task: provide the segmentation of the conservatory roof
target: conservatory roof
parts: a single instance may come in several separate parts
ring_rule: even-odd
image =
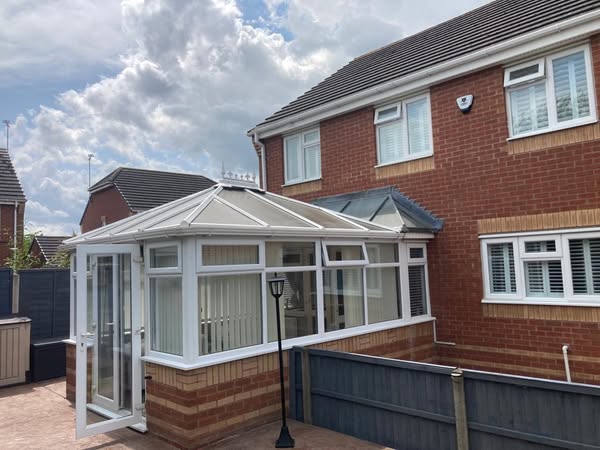
[[[171,202],[70,239],[65,241],[65,247],[71,248],[78,244],[111,243],[122,243],[148,239],[182,236],[227,236],[300,237],[371,238],[397,239],[401,236],[398,230],[316,206],[257,189],[247,188],[222,184],[218,184],[205,190]]]

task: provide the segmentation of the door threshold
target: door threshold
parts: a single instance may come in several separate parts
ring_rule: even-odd
[[[109,419],[116,419],[123,418],[124,416],[102,407],[98,405],[91,403],[87,403],[87,409],[97,414]],[[147,427],[145,418],[143,418],[142,422],[132,425],[128,427],[138,432],[143,433],[147,433]],[[130,411],[126,411],[129,413],[128,415],[130,415]]]

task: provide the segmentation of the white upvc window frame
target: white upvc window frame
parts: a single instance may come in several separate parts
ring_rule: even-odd
[[[148,244],[145,249],[146,253],[146,273],[150,275],[165,274],[182,274],[182,246],[181,241],[175,240],[164,241],[164,242]],[[151,256],[152,250],[164,248],[168,248],[169,247],[177,247],[177,266],[173,267],[169,267],[155,268],[151,266]]]
[[[423,317],[432,317],[431,311],[430,292],[428,269],[427,250],[427,242],[412,242],[399,246],[401,266],[401,282],[403,283],[402,294],[403,316],[414,320]],[[424,278],[427,313],[423,315],[412,316],[410,301],[409,275],[408,270],[408,266],[420,266],[424,267]],[[423,258],[410,258],[410,248],[421,248],[423,251]]]
[[[321,245],[323,256],[323,267],[337,267],[364,266],[369,264],[369,261],[366,246],[364,241],[342,241],[322,240]],[[363,254],[363,259],[357,260],[330,261],[327,249],[330,246],[338,246],[361,247]]]
[[[545,58],[537,58],[539,59],[530,60],[526,62],[505,68],[504,87],[507,88],[513,86],[522,84],[529,81],[541,79],[545,76]],[[510,77],[511,73],[522,69],[536,65],[538,65],[538,71],[535,73],[518,78],[519,79],[511,80]]]
[[[574,294],[571,267],[571,258],[569,244],[569,240],[588,239],[600,239],[600,228],[584,229],[568,229],[536,232],[508,233],[500,237],[485,235],[480,236],[484,293],[483,303],[493,303],[573,306],[593,306],[600,307],[600,294],[592,295]],[[497,294],[490,294],[489,289],[489,271],[487,253],[487,244],[494,243],[506,243],[513,242],[513,246],[515,258],[515,271],[517,290],[517,295]],[[563,297],[554,296],[544,297],[533,296],[529,297],[526,294],[526,280],[524,264],[529,261],[561,261],[561,265],[563,280]],[[556,244],[556,252],[525,253],[525,242],[555,240]]]
[[[284,147],[283,153],[284,165],[283,169],[284,173],[284,186],[302,183],[321,179],[322,173],[322,159],[320,154],[319,173],[314,177],[307,177],[305,173],[305,149],[319,144],[319,153],[321,154],[320,126],[316,126],[283,137]],[[298,164],[300,177],[293,179],[288,179],[288,172],[287,168],[289,163],[288,152],[288,140],[298,138],[300,142],[300,149],[296,163]],[[318,136],[318,140],[307,143],[304,142],[304,136],[317,131]]]
[[[374,114],[374,120],[376,141],[377,163],[376,167],[382,167],[418,159],[429,157],[434,154],[432,121],[431,114],[431,104],[430,93],[426,92],[403,99],[395,103],[387,104],[376,108]],[[408,118],[408,104],[416,102],[424,99],[426,100],[429,116],[429,134],[430,150],[418,153],[410,153],[409,141]],[[394,161],[382,162],[379,138],[379,127],[396,121],[400,122],[402,130],[402,140],[404,147],[405,153],[404,157]],[[393,108],[397,106],[397,113],[393,116],[381,120],[377,119],[380,112]]]
[[[266,267],[265,246],[265,241],[257,240],[243,240],[239,239],[225,240],[196,239],[196,272],[200,274],[203,273],[222,273],[241,272],[262,270]],[[215,265],[203,265],[203,246],[237,246],[254,246],[258,247],[258,264],[237,264]]]
[[[535,59],[513,66],[505,67],[504,84],[509,136],[508,140],[518,139],[580,126],[597,122],[595,83],[593,69],[593,63],[589,42],[547,54],[542,58]],[[586,117],[578,118],[558,123],[554,85],[553,61],[581,51],[584,53],[590,115]],[[513,134],[513,129],[510,93],[532,84],[543,82],[544,83],[548,116],[548,127],[518,134]],[[520,79],[507,82],[510,72],[532,65],[542,60],[545,73],[541,75],[537,74],[526,76]]]

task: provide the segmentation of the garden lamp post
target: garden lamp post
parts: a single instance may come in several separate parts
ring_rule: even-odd
[[[279,437],[276,442],[276,448],[294,448],[294,441],[289,432],[286,422],[285,401],[283,366],[283,357],[281,339],[280,306],[280,297],[282,296],[285,282],[285,278],[281,277],[277,277],[277,273],[275,273],[273,278],[269,279],[269,287],[272,295],[275,299],[276,305],[276,320],[277,326],[278,348],[280,379],[281,403],[282,425]]]

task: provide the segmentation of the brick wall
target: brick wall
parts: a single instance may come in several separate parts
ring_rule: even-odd
[[[0,205],[0,266],[4,266],[6,258],[12,254],[11,246],[11,242],[13,238],[14,228],[14,205]],[[22,243],[23,239],[24,225],[23,227],[25,204],[23,203],[19,203],[17,209],[17,240],[18,244]]]
[[[432,123],[434,140],[434,162],[421,170],[403,170],[406,164],[399,164],[382,174],[376,172],[376,147],[372,108],[365,108],[321,123],[322,178],[319,189],[291,196],[307,201],[318,197],[393,185],[445,220],[444,230],[429,244],[429,271],[432,312],[438,319],[438,340],[457,342],[457,346],[440,348],[441,361],[449,364],[545,377],[565,379],[561,350],[563,343],[569,343],[574,381],[600,383],[600,324],[596,321],[574,321],[569,319],[568,307],[553,307],[559,314],[534,314],[524,319],[514,314],[490,315],[484,313],[478,222],[485,219],[587,210],[600,208],[600,126],[596,124],[509,142],[502,67],[494,67],[431,88]],[[283,194],[283,144],[280,136],[266,139],[268,189]],[[596,92],[600,92],[600,35],[592,39]],[[475,96],[472,112],[464,114],[457,108],[455,99],[467,93]]]
[[[106,220],[106,224],[112,223],[119,220],[130,216],[131,212],[128,206],[118,190],[114,186],[92,194],[91,193],[88,203],[81,220],[81,229],[82,233],[98,228],[102,225],[102,217],[104,216]]]

